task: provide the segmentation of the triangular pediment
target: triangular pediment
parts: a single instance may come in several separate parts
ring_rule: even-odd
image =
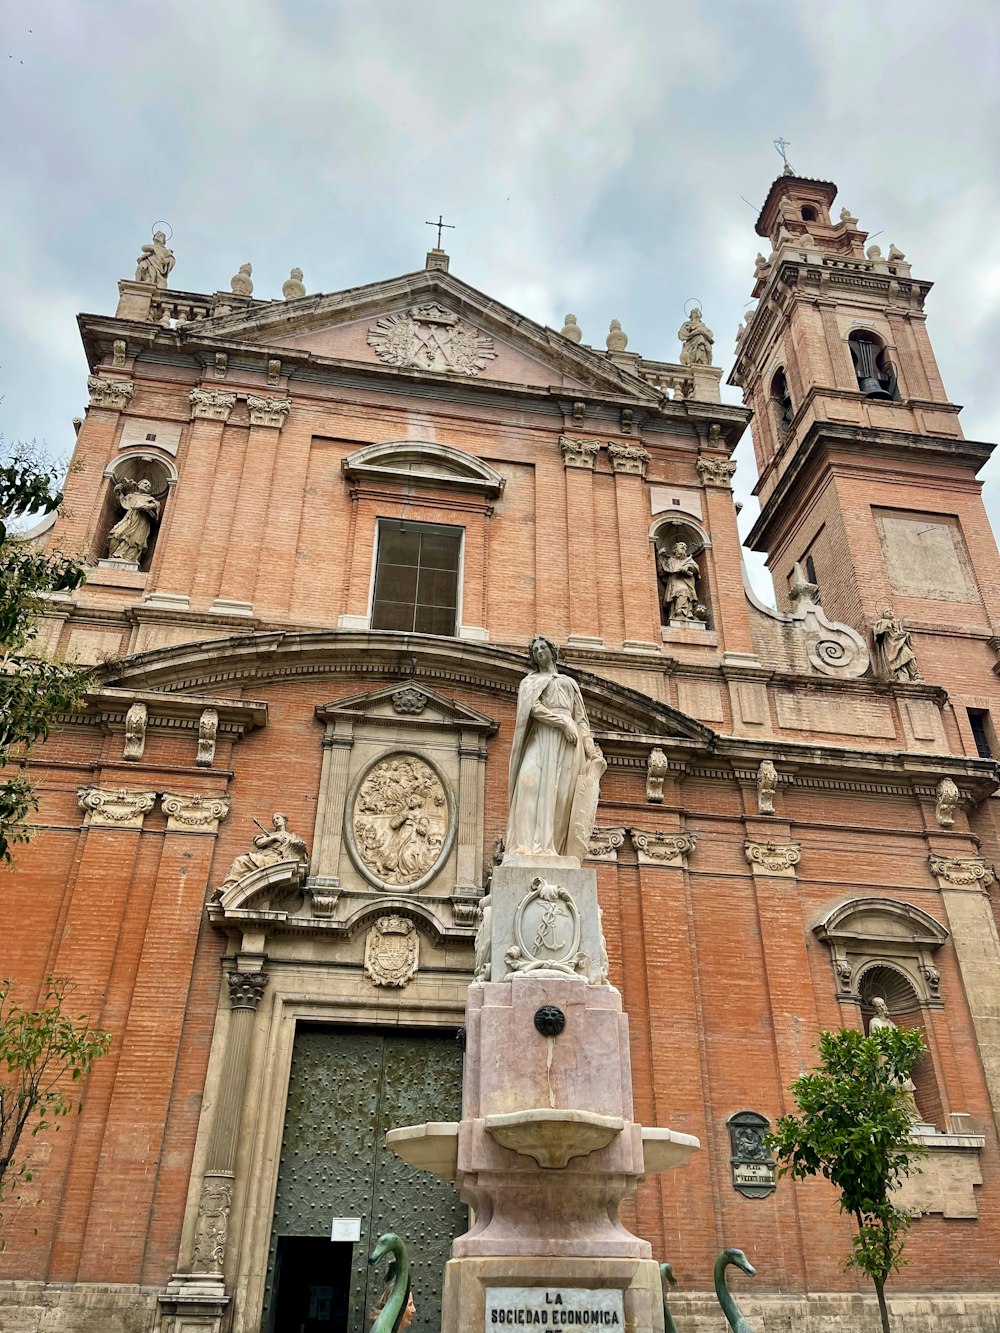
[[[260,346],[314,360],[365,366],[394,373],[418,373],[460,381],[561,389],[569,393],[595,393],[657,403],[660,395],[645,381],[616,365],[606,354],[578,344],[504,306],[447,273],[429,270],[345,291],[258,306],[200,322],[187,334],[200,340]]]
[[[317,707],[315,713],[319,719],[330,722],[342,718],[378,724],[382,722],[397,726],[402,722],[412,723],[420,727],[447,728],[476,731],[487,734],[495,734],[499,723],[486,715],[409,679],[404,679],[393,684]]]

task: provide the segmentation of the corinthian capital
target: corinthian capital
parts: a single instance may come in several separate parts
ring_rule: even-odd
[[[227,976],[230,994],[231,1009],[245,1009],[256,1010],[262,998],[268,979],[266,972],[230,972]]]
[[[108,379],[97,376],[89,376],[88,383],[91,406],[120,411],[124,410],[130,403],[134,394],[134,384],[129,380]]]

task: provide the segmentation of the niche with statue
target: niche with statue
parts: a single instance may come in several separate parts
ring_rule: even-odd
[[[694,522],[675,517],[659,525],[653,537],[662,625],[676,629],[706,629],[711,627],[711,618],[705,552],[708,544],[706,536]]]
[[[107,471],[108,486],[99,526],[97,542],[101,567],[146,572],[149,568],[168,495],[176,475],[168,462],[153,455],[130,453],[115,461]]]

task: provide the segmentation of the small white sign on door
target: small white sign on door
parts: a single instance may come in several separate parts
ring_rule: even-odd
[[[333,1218],[331,1225],[331,1241],[348,1242],[359,1242],[361,1232],[361,1219],[357,1217],[348,1217],[346,1218]]]

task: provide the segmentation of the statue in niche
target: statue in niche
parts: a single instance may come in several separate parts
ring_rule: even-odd
[[[607,763],[593,738],[579,686],[572,678],[557,671],[557,647],[543,635],[533,637],[528,650],[531,670],[519,686],[515,728],[509,768],[509,815],[505,840],[505,857],[566,856],[580,862],[586,855],[597,812],[600,779]]]
[[[172,250],[167,247],[165,233],[158,231],[154,234],[153,242],[142,245],[137,264],[135,282],[146,283],[162,289],[167,288],[169,275],[175,265],[175,258]]]
[[[714,334],[702,321],[700,308],[694,306],[689,317],[678,330],[678,338],[683,344],[680,356],[680,364],[688,366],[710,366],[712,362],[712,345],[714,341]]]
[[[137,482],[129,479],[115,485],[115,493],[119,504],[124,511],[123,517],[111,528],[108,538],[108,558],[138,564],[147,550],[154,525],[159,516],[160,506],[152,491],[150,480],[143,478]]]
[[[872,628],[875,651],[876,674],[885,679],[906,682],[921,680],[917,667],[910,634],[901,618],[896,618],[890,608],[883,608]]]
[[[662,603],[667,621],[705,622],[707,609],[698,601],[697,582],[700,577],[700,570],[686,543],[679,540],[672,545],[669,555],[662,548],[657,551],[657,568],[664,581],[664,590]]]
[[[872,1005],[875,1012],[869,1023],[869,1036],[873,1032],[883,1029],[893,1029],[898,1027],[889,1016],[886,1001],[879,995],[872,998]],[[911,1119],[915,1122],[921,1122],[922,1118],[915,1101],[915,1085],[909,1077],[897,1083],[904,1093],[904,1104]]]
[[[231,865],[218,891],[220,894],[250,872],[285,861],[294,860],[304,863],[308,858],[308,851],[304,840],[289,829],[287,815],[277,811],[272,818],[272,832],[263,831],[252,839],[255,850],[239,855]]]

